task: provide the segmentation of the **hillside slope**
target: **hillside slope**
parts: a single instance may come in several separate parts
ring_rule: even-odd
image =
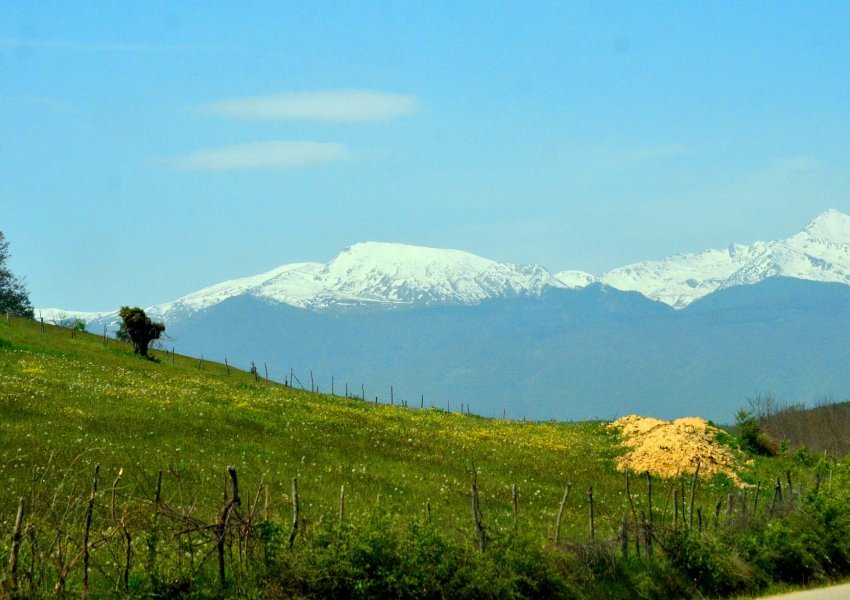
[[[72,340],[67,329],[48,327],[43,335],[35,322],[13,319],[11,326],[0,322],[0,476],[6,481],[29,481],[33,465],[42,464],[52,454],[54,463],[80,468],[80,481],[86,481],[95,462],[108,474],[124,467],[127,478],[142,489],[152,489],[154,473],[160,469],[177,471],[202,504],[218,505],[224,466],[235,465],[249,490],[262,478],[272,486],[274,507],[284,514],[290,509],[282,502],[292,477],[300,478],[311,519],[335,512],[340,485],[347,486],[352,520],[367,512],[379,494],[386,510],[419,511],[429,499],[433,510],[445,515],[447,526],[466,524],[469,467],[474,458],[493,517],[510,518],[510,484],[521,483],[525,519],[539,527],[557,506],[565,480],[596,481],[602,491],[620,485],[613,464],[617,439],[597,423],[542,424],[492,420],[429,409],[421,410],[304,392],[254,378],[248,373],[205,361],[178,356],[174,365],[159,352],[159,364],[134,357],[126,346],[111,340],[105,349],[97,336],[81,334]],[[3,493],[12,497],[18,492],[7,487]],[[566,527],[580,527],[581,518]],[[169,496],[177,491],[169,484]]]
[[[771,569],[755,583],[731,572],[699,581],[661,545],[649,562],[617,558],[624,514],[636,519],[650,509],[649,489],[641,476],[629,482],[615,468],[615,460],[623,451],[617,431],[599,422],[537,423],[500,420],[302,392],[217,363],[157,353],[158,363],[135,357],[126,345],[89,335],[18,319],[0,321],[0,476],[6,483],[0,494],[7,515],[0,523],[0,561],[10,565],[22,546],[21,571],[9,570],[2,589],[50,590],[99,597],[118,594],[135,597],[328,597],[610,597],[671,598],[757,588],[774,576]],[[749,462],[725,437],[714,441],[733,453],[743,482],[771,481],[792,468],[795,480],[813,486],[815,470],[793,457]],[[732,495],[746,506],[747,496],[726,477],[720,476],[689,489],[700,523]],[[686,486],[687,477],[656,481],[654,536],[665,543],[686,534],[659,498]],[[713,529],[737,533],[745,508],[714,519]],[[814,546],[816,569],[833,559],[833,547]],[[646,524],[633,523],[626,533],[639,549]],[[290,528],[294,507],[293,478],[298,481],[298,528]],[[728,550],[711,547],[709,559],[721,560]],[[15,534],[14,508],[20,501],[21,527]],[[479,535],[469,512],[471,496],[475,501]],[[797,510],[791,496],[779,506],[783,512]],[[566,510],[556,535],[560,502]],[[844,476],[844,465],[836,465],[836,478]],[[685,454],[685,473],[695,467]]]

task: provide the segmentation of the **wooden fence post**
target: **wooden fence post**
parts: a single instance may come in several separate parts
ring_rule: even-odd
[[[698,458],[696,466],[693,476],[691,484],[690,496],[689,515],[689,528],[693,529],[694,505],[695,497],[698,478],[701,464]]]
[[[566,485],[557,516],[556,523],[555,536],[555,540],[556,546],[560,541],[560,529],[566,502],[569,496],[570,491],[572,483],[569,480]]]
[[[637,528],[639,523],[631,492],[630,487],[630,474],[626,471],[626,486],[627,496],[629,504],[636,530],[635,541],[636,556],[640,557],[640,535]]]
[[[652,480],[651,475],[647,469],[645,475],[647,482],[647,502],[648,500],[647,510],[648,518],[645,533],[646,550],[648,558],[653,556],[653,546],[652,542],[654,533],[653,528],[652,492]]]
[[[299,523],[299,501],[297,485],[297,478],[292,478],[292,502],[293,506],[292,529],[289,540],[289,547],[292,548],[297,534]]]
[[[224,550],[225,544],[226,531],[230,516],[234,508],[241,505],[241,500],[239,495],[237,475],[235,467],[228,465],[227,470],[230,478],[231,488],[231,497],[226,503],[224,507],[217,526],[217,543],[218,565],[220,584],[223,590],[226,588],[225,556]]]
[[[9,564],[8,568],[9,572],[9,589],[12,598],[17,598],[18,587],[17,572],[18,558],[22,536],[22,526],[24,511],[24,500],[22,496],[19,501],[12,538],[12,544],[10,552]],[[7,312],[7,320],[8,318],[8,310]]]
[[[226,368],[226,373],[229,377],[230,374],[230,371],[228,362],[226,357],[225,356],[224,360]]]
[[[314,381],[313,372],[311,369],[310,373],[311,387],[311,392],[315,392],[315,388]]]
[[[789,501],[793,499],[793,488],[791,474],[791,470],[786,470],[787,488],[787,494]]]
[[[757,481],[757,487],[755,492],[754,499],[753,512],[754,516],[757,515],[758,502],[760,494],[761,481]]]
[[[477,473],[473,466],[473,476],[471,486],[471,500],[473,520],[477,536],[479,552],[484,553],[486,544],[485,537],[485,532],[482,520],[477,483]]]
[[[674,532],[678,530],[679,504],[679,490],[674,488],[673,497],[673,509],[674,507],[673,516],[673,526]]]
[[[781,489],[782,489],[781,483],[779,478],[777,478],[774,488],[774,492],[773,499],[771,507],[771,514],[774,511],[777,504],[777,499],[781,505],[782,499],[782,493]]]

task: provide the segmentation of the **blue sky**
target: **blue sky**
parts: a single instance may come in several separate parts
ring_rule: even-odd
[[[34,305],[105,311],[122,305],[164,302],[214,282],[257,273],[291,261],[326,261],[356,241],[379,240],[461,249],[499,260],[598,273],[631,262],[687,251],[789,236],[826,208],[850,210],[850,4],[839,2],[545,2],[358,2],[178,3],[5,3],[0,9],[0,229],[11,243],[13,271],[26,276]]]

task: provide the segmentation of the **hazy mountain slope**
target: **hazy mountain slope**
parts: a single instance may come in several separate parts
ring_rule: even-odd
[[[749,395],[770,391],[788,400],[809,399],[821,394],[850,395],[850,365],[842,358],[850,340],[850,287],[779,278],[748,286],[723,290],[680,312],[635,293],[624,293],[596,284],[580,290],[549,289],[538,298],[521,297],[491,300],[472,306],[446,306],[390,311],[351,310],[314,312],[248,297],[234,298],[192,316],[171,329],[178,350],[236,361],[240,365],[267,363],[273,377],[283,380],[291,366],[307,388],[311,368],[321,390],[329,390],[333,374],[336,392],[341,394],[347,381],[350,392],[360,394],[360,384],[365,384],[367,398],[388,401],[392,384],[396,399],[418,402],[423,393],[427,404],[458,407],[460,402],[471,403],[473,411],[484,414],[543,419],[605,418],[635,412],[671,417],[695,413],[728,422]]]

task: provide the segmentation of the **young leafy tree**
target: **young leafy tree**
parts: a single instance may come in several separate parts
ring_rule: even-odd
[[[12,274],[7,265],[7,260],[10,255],[8,250],[9,244],[2,232],[0,232],[0,310],[4,315],[7,311],[12,314],[33,318],[34,312],[26,288],[22,280]]]
[[[165,328],[165,324],[152,321],[141,308],[124,306],[120,310],[119,315],[122,320],[121,328],[133,344],[135,352],[144,357],[148,357],[148,348],[151,341],[159,339]]]

